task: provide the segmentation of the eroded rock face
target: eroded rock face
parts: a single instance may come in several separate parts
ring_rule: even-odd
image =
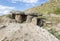
[[[46,30],[35,25],[30,23],[30,24],[27,23],[23,24],[15,23],[11,23],[8,25],[5,26],[7,27],[0,29],[0,41],[60,41],[58,39],[51,34]]]

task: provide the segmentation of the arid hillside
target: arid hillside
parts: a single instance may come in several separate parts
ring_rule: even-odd
[[[44,14],[55,13],[56,10],[59,9],[60,9],[60,0],[49,0],[49,1],[43,4],[42,4],[39,6],[31,8],[25,11],[26,13],[31,12],[35,12]]]

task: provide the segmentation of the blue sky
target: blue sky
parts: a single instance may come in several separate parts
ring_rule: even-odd
[[[0,0],[0,16],[2,14],[6,14],[11,10],[18,10],[23,11],[27,9],[32,8],[32,7],[40,5],[48,1],[49,0]]]

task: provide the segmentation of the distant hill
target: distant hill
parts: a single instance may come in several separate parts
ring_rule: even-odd
[[[48,13],[56,13],[58,11],[60,13],[60,11],[57,10],[58,9],[60,8],[60,0],[50,0],[47,3],[39,5],[41,6],[34,7],[25,11],[27,13],[27,12],[37,12],[37,13],[48,14]],[[56,10],[57,10],[57,11]]]

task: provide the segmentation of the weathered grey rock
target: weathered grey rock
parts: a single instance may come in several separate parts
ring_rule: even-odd
[[[20,23],[22,22],[22,16],[20,15],[16,15],[15,18],[16,21]]]
[[[0,41],[59,41],[56,37],[51,34],[46,30],[42,28],[40,28],[40,27],[35,25],[31,23],[30,24],[28,23],[22,24],[14,23],[10,23],[8,26],[3,29],[0,29]]]
[[[31,23],[33,16],[29,15],[28,14],[26,21],[27,23]]]
[[[27,15],[38,16],[42,16],[42,14],[39,14],[35,12],[31,12],[27,13]]]
[[[0,25],[0,29],[2,29],[6,27],[5,25]]]
[[[12,10],[12,11],[9,12],[13,14],[18,14],[23,15],[25,13],[21,11]]]
[[[35,25],[37,25],[37,17],[33,17],[31,23]]]

